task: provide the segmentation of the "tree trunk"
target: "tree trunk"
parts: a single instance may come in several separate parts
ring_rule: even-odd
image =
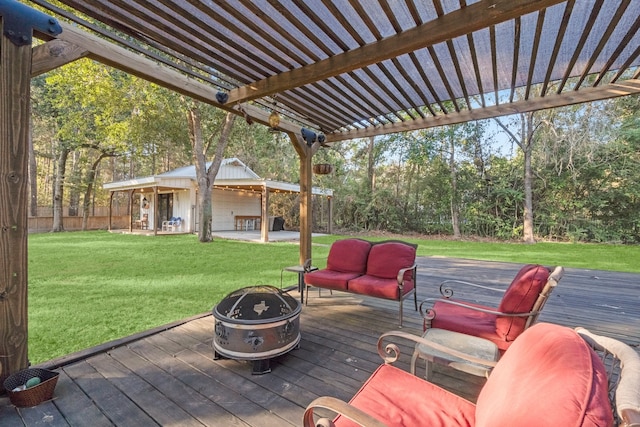
[[[505,125],[497,118],[494,119],[498,124],[522,150],[524,163],[524,180],[523,185],[524,195],[523,208],[524,212],[523,219],[523,242],[532,244],[536,242],[534,237],[533,216],[533,187],[532,156],[536,126],[534,122],[535,116],[535,112],[524,114],[520,114],[520,125],[521,129],[519,138]]]
[[[66,163],[69,153],[69,149],[62,147],[58,159],[58,165],[57,165],[53,191],[53,221],[52,232],[60,232],[64,231],[63,220],[63,204],[64,186],[66,167]]]
[[[534,126],[533,120],[534,118],[533,112],[525,115],[526,119],[525,121],[526,141],[523,151],[524,157],[524,204],[523,233],[523,239],[525,243],[536,243],[534,235],[533,214],[533,189],[532,154],[533,148]]]
[[[71,217],[76,217],[79,215],[80,197],[80,185],[81,181],[79,172],[80,168],[79,164],[80,160],[80,151],[74,151],[72,156],[72,160],[70,178],[68,181],[69,186],[69,208],[68,215]]]
[[[32,133],[31,128],[29,132],[28,143],[29,167],[28,169],[30,194],[29,207],[30,216],[34,217],[38,217],[37,207],[38,209],[38,192],[37,169],[37,164],[33,142]],[[29,120],[30,124],[33,121]]]
[[[457,201],[457,170],[455,160],[455,137],[452,131],[449,135],[449,158],[450,176],[451,192],[450,205],[452,222],[453,234],[454,239],[461,239],[461,234],[459,222],[459,209]]]
[[[226,114],[215,151],[214,157],[208,169],[206,165],[206,158],[209,147],[204,141],[200,117],[198,109],[194,107],[188,110],[187,114],[190,140],[192,146],[193,158],[195,164],[198,189],[198,203],[200,207],[198,214],[200,227],[198,231],[198,238],[200,242],[206,243],[212,241],[212,233],[211,235],[213,209],[212,196],[212,191],[215,177],[219,170],[221,164],[224,151],[229,142],[229,138],[235,119],[235,115],[231,113]]]
[[[371,197],[373,197],[373,192],[375,189],[375,168],[374,155],[375,141],[374,137],[369,137],[368,154],[367,174],[368,178],[368,189],[370,193]]]
[[[87,187],[84,195],[83,204],[83,210],[82,231],[86,231],[88,224],[88,219],[90,215],[91,198],[93,191],[93,186],[95,181],[96,173],[98,167],[102,159],[111,155],[106,153],[101,153],[100,155],[92,165],[90,169],[87,174]]]

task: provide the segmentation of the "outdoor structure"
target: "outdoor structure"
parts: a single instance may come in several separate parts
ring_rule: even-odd
[[[111,201],[115,192],[127,192],[132,201],[136,199],[137,203],[129,203],[132,208],[129,229],[140,228],[154,231],[167,231],[189,233],[198,231],[197,214],[200,208],[197,203],[197,183],[195,165],[175,169],[161,174],[104,184],[104,189],[111,191]],[[212,196],[213,206],[212,231],[245,230],[261,230],[261,241],[268,242],[268,232],[274,230],[274,217],[269,215],[269,193],[299,193],[300,187],[296,184],[264,179],[260,177],[236,157],[223,160],[214,181]],[[312,195],[326,197],[328,201],[329,234],[331,232],[332,190],[312,187]]]
[[[353,139],[438,126],[612,98],[640,92],[640,2],[633,0],[490,0],[397,2],[345,0],[338,2],[316,0],[253,2],[59,0],[66,10],[42,0],[25,1],[3,0],[0,4],[0,217],[0,378],[27,366],[27,182],[31,78],[83,57],[96,60],[287,134],[300,159],[300,263],[311,257],[311,184],[313,155],[323,145]],[[36,5],[47,10],[50,16],[29,6]],[[33,34],[43,42],[33,42]]]

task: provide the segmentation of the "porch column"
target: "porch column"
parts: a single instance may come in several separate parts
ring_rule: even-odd
[[[269,197],[269,192],[266,183],[262,185],[261,204],[261,242],[269,242],[269,219],[268,215]]]
[[[332,195],[327,197],[328,201],[328,225],[327,230],[328,234],[333,234],[333,199]]]
[[[112,206],[114,193],[115,192],[111,191],[108,193],[110,194],[109,198],[108,215],[108,231],[111,231],[112,229]]]
[[[131,233],[133,230],[133,199],[135,192],[134,188],[128,191],[128,205],[129,225],[129,232]]]
[[[159,223],[159,221],[158,190],[158,189],[157,185],[153,187],[154,195],[154,216],[153,214],[154,220],[153,228],[154,232],[154,236],[157,236],[157,232]]]
[[[34,29],[59,34],[61,29],[58,23],[44,14],[15,1],[5,1],[0,4],[0,82],[0,259],[2,263],[0,270],[0,392],[5,388],[1,385],[7,376],[28,367],[27,274],[28,255],[27,250],[28,224],[28,154],[30,111],[30,86],[32,59],[32,34]]]

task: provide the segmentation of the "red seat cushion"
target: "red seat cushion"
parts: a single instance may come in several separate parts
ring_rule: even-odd
[[[526,265],[519,271],[506,291],[497,310],[504,313],[525,313],[531,311],[537,299],[548,280],[550,272],[547,268],[539,265]],[[524,330],[527,319],[526,317],[502,317],[498,316],[496,320],[496,333],[507,341],[511,341],[517,338]]]
[[[476,412],[476,426],[481,427],[497,427],[506,426],[533,427],[580,426],[584,427],[609,426],[613,424],[612,410],[608,399],[606,370],[599,358],[576,332],[566,327],[544,323],[539,323],[529,328],[519,336],[501,358],[478,397]]]
[[[354,278],[359,277],[359,273],[347,272],[340,272],[327,269],[324,269],[304,274],[304,282],[309,285],[330,289],[347,291],[347,287],[348,281]]]
[[[448,330],[487,339],[495,343],[501,351],[507,350],[511,343],[506,341],[496,333],[496,315],[470,309],[440,301],[437,301],[433,307],[436,317],[432,320],[431,327]],[[470,306],[496,311],[494,308],[466,302],[464,303]]]
[[[367,260],[371,247],[371,243],[367,241],[359,239],[346,239],[340,240],[333,243],[330,249],[327,261],[327,269],[338,272],[364,274],[367,266]]]
[[[371,376],[350,402],[354,406],[375,417],[390,427],[410,427],[425,426],[434,427],[473,426],[475,405],[464,399],[404,371],[390,365],[381,365]],[[337,427],[353,427],[357,425],[345,417],[339,416],[334,420]]]
[[[400,300],[400,295],[398,285],[396,278],[383,278],[374,276],[368,275],[359,276],[348,281],[348,291],[353,293],[362,294],[374,297],[396,300]],[[414,285],[412,280],[405,280],[403,287],[403,296],[414,289]]]

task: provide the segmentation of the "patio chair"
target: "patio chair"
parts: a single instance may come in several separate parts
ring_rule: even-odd
[[[457,280],[447,280],[440,285],[441,298],[430,298],[423,301],[420,306],[420,312],[424,320],[424,332],[431,328],[443,329],[486,339],[496,344],[502,354],[519,335],[536,321],[552,291],[561,279],[564,272],[563,267],[558,266],[552,272],[546,267],[539,265],[524,265],[506,290],[492,288],[469,282]],[[454,292],[451,285],[461,285],[478,290],[500,292],[504,294],[497,308],[460,300],[453,299]]]
[[[546,323],[538,323],[521,334],[514,344],[495,365],[495,369],[482,388],[475,404],[437,385],[410,374],[392,364],[400,359],[400,346],[388,340],[401,338],[424,345],[434,345],[418,336],[400,331],[390,331],[379,337],[377,349],[384,362],[370,376],[349,403],[330,396],[319,397],[309,404],[303,416],[303,426],[308,427],[352,427],[356,426],[379,427],[427,426],[436,427],[470,426],[486,427],[519,426],[523,427],[558,426],[594,427],[603,426],[636,427],[640,425],[640,357],[634,349],[619,341],[592,333],[582,328],[573,330],[568,327]]]
[[[148,214],[144,213],[146,214],[143,214],[141,219],[140,222],[140,228],[143,229],[148,229],[149,223],[148,218]]]

